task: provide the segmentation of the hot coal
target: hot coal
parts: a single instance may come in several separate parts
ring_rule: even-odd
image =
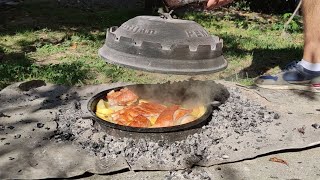
[[[37,128],[41,128],[45,125],[43,123],[37,123]]]
[[[320,128],[320,125],[316,123],[315,123],[311,125],[314,129],[316,129]]]
[[[14,134],[14,139],[19,139],[21,136],[21,134],[16,134],[15,136]]]
[[[262,130],[271,123],[279,118],[278,114],[268,110],[264,107],[249,100],[243,96],[239,89],[234,88],[230,90],[230,97],[219,108],[214,110],[212,114],[212,120],[206,125],[202,127],[200,133],[196,133],[187,137],[181,141],[170,142],[164,141],[151,141],[146,133],[146,138],[134,139],[129,136],[126,138],[117,138],[108,134],[90,119],[82,119],[82,113],[75,104],[67,106],[62,106],[57,116],[58,130],[52,138],[63,141],[75,141],[81,148],[86,149],[92,154],[103,158],[116,157],[119,155],[124,156],[129,164],[133,165],[140,159],[144,159],[148,160],[147,164],[156,164],[160,166],[169,164],[173,166],[188,168],[199,162],[205,162],[209,159],[228,159],[231,154],[225,154],[226,150],[234,152],[244,149],[250,146],[259,150],[260,147],[255,145],[265,141],[266,134]],[[259,142],[245,142],[245,137],[253,134],[258,136]],[[232,147],[223,143],[223,141],[231,137],[237,140]]]
[[[0,117],[5,117],[9,118],[12,117],[1,112],[0,113]]]
[[[56,131],[54,135],[49,138],[52,139],[56,139],[58,141],[70,141],[74,140],[74,134],[66,132]]]

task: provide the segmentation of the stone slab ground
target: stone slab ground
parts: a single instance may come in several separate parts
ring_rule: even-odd
[[[320,98],[318,94],[307,93],[300,91],[277,91],[261,89],[251,89],[239,86],[233,83],[221,81],[231,92],[231,98],[219,108],[224,112],[228,112],[228,107],[238,107],[240,119],[238,124],[232,121],[225,121],[232,112],[226,114],[219,112],[214,112],[212,122],[203,128],[203,132],[178,143],[181,147],[194,149],[190,151],[177,151],[176,144],[165,144],[166,148],[160,147],[155,149],[164,153],[149,153],[157,142],[153,143],[147,142],[146,147],[150,149],[140,154],[142,144],[131,140],[121,141],[114,138],[104,140],[103,143],[108,144],[111,149],[108,151],[102,148],[98,150],[92,146],[96,140],[101,143],[99,136],[104,132],[97,132],[91,120],[86,120],[81,118],[88,99],[95,94],[106,89],[123,85],[124,84],[108,84],[80,87],[70,87],[39,83],[35,82],[28,86],[18,83],[7,87],[0,92],[0,166],[0,178],[36,179],[43,178],[63,178],[81,175],[86,172],[96,174],[85,178],[93,179],[210,179],[319,179],[320,169],[319,163],[320,112]],[[255,122],[254,126],[239,130],[238,125],[246,125],[247,114],[248,110],[247,105],[254,115],[257,108],[263,110],[264,115],[250,121],[250,124]],[[202,142],[205,136],[213,137],[220,133],[219,141],[215,143]],[[141,161],[146,159],[151,159],[158,154],[166,165],[161,165],[161,161]],[[276,157],[288,163],[286,164],[269,161],[271,157]],[[188,158],[201,156],[200,160],[185,163]],[[209,145],[202,152],[197,152],[203,145]],[[136,142],[136,147],[128,146],[127,142]],[[136,171],[132,170],[168,170],[166,171]],[[281,118],[274,118],[276,112]],[[104,153],[108,154],[105,158],[100,155]],[[268,113],[274,117],[267,117]],[[132,153],[135,149],[138,153]],[[225,117],[219,120],[220,116]],[[86,139],[91,141],[82,141]],[[177,163],[178,159],[181,163]]]

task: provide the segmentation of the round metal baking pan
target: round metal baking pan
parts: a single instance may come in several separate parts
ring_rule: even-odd
[[[106,100],[106,94],[111,91],[114,90],[116,91],[126,87],[137,92],[137,89],[142,89],[147,88],[144,86],[153,86],[151,85],[128,85],[130,86],[126,86],[109,89],[104,91],[100,92],[91,98],[88,103],[88,109],[89,111],[92,115],[94,120],[100,124],[100,125],[109,127],[125,131],[145,133],[158,133],[169,132],[173,132],[190,129],[194,127],[199,127],[199,125],[202,125],[208,121],[210,116],[212,112],[212,106],[210,105],[205,106],[206,110],[206,112],[199,118],[191,122],[186,124],[168,127],[154,128],[142,128],[127,126],[125,126],[113,123],[106,121],[96,116],[95,111],[96,113],[96,106],[99,100],[102,99]],[[141,98],[144,98],[143,95],[139,94],[137,95]]]

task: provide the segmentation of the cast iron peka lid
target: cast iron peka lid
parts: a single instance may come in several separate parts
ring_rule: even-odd
[[[119,27],[110,27],[107,32],[105,44],[99,50],[99,55],[109,63],[125,66],[131,68],[154,72],[176,74],[198,74],[211,73],[223,70],[227,67],[227,63],[222,54],[222,48],[223,44],[221,39],[216,36],[212,36],[200,25],[193,21],[185,20],[173,19],[169,17],[147,16],[137,16],[124,23]]]

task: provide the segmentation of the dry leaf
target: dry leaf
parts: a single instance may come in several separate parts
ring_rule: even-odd
[[[77,47],[77,43],[72,43],[70,49],[71,49],[75,50]]]
[[[304,126],[302,127],[297,129],[299,133],[303,134],[304,136],[305,132],[305,128],[307,127]]]
[[[277,158],[278,157],[273,157],[268,160],[270,161],[284,164],[288,166],[288,164],[285,160]]]

